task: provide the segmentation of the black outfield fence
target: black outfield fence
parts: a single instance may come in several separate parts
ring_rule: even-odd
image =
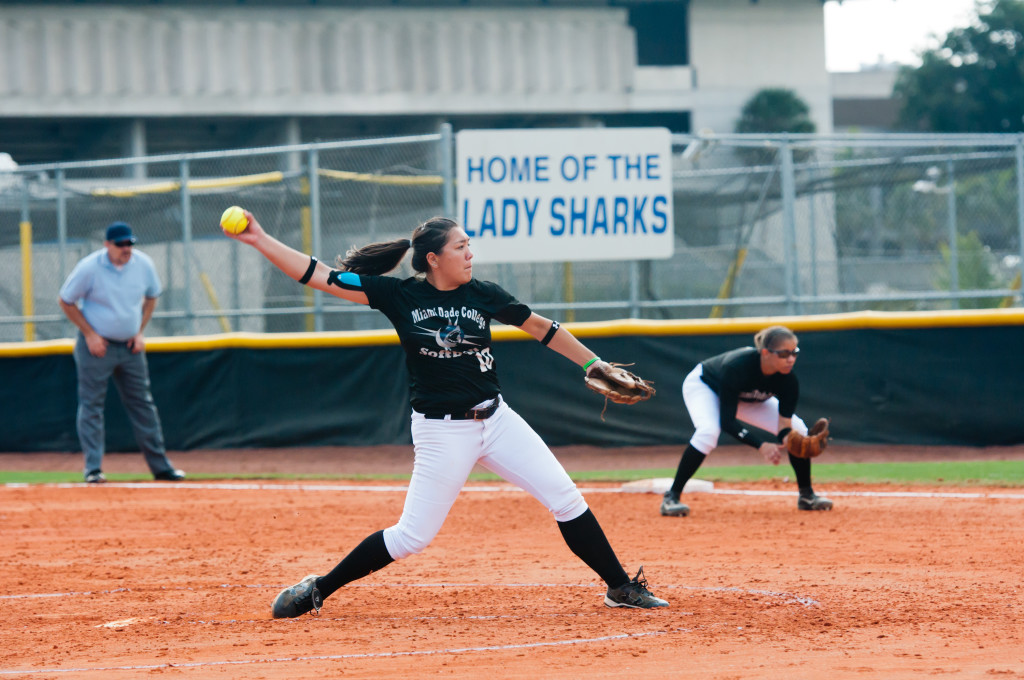
[[[576,444],[615,446],[683,444],[693,432],[680,395],[682,379],[701,358],[750,343],[757,329],[778,322],[796,330],[802,350],[795,369],[802,388],[797,413],[807,420],[830,416],[835,440],[856,443],[989,446],[1024,444],[1024,309],[984,311],[891,313],[865,312],[839,315],[688,321],[629,320],[565,325],[606,361],[635,362],[632,370],[655,383],[657,396],[634,406],[609,404],[602,420],[603,399],[584,388],[581,369],[514,328],[495,327],[493,349],[505,398],[553,446]],[[409,443],[409,406],[404,356],[392,331],[324,333],[244,334],[149,339],[148,350],[153,390],[170,450],[310,446],[360,446]],[[78,451],[75,428],[76,382],[71,339],[0,345],[2,410],[0,414],[0,451]],[[112,386],[107,408],[107,440],[109,451],[135,450],[129,423]]]

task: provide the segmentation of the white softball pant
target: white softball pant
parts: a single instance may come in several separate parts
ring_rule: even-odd
[[[696,450],[708,455],[717,447],[721,431],[720,397],[701,379],[703,366],[699,363],[686,377],[682,385],[683,399],[696,431],[689,442]],[[739,402],[736,417],[740,421],[772,433],[777,434],[779,429],[779,404],[777,398],[772,397],[763,402]],[[807,426],[795,413],[791,425],[792,429],[802,434],[807,435]]]
[[[476,462],[533,495],[561,522],[572,520],[586,512],[588,506],[572,480],[539,435],[503,401],[493,416],[483,421],[426,419],[423,414],[412,411],[411,431],[414,447],[414,466],[402,514],[397,524],[384,530],[384,540],[389,553],[396,560],[422,552],[437,534]]]

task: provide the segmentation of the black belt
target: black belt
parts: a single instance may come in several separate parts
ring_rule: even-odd
[[[485,420],[492,416],[497,410],[501,401],[500,397],[496,397],[491,405],[480,409],[472,409],[464,412],[452,413],[424,412],[424,417],[427,419],[443,420],[447,418],[454,420]]]

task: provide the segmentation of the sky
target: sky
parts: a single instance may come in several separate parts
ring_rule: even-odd
[[[921,64],[916,54],[924,49],[937,47],[950,29],[968,26],[976,15],[975,0],[841,0],[829,0],[825,3],[826,69],[831,72],[855,71],[882,61],[913,65]]]

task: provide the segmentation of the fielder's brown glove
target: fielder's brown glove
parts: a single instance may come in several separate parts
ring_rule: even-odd
[[[655,394],[655,390],[649,382],[622,368],[633,364],[625,364],[609,363],[598,360],[588,368],[585,378],[585,383],[588,388],[605,397],[605,410],[608,400],[621,404],[632,404],[649,399]],[[604,410],[602,410],[602,421],[604,416]]]
[[[818,456],[827,448],[829,435],[829,421],[825,418],[819,418],[814,424],[806,436],[802,435],[795,431],[788,433],[782,442],[789,453],[796,457],[803,458],[813,458]]]

